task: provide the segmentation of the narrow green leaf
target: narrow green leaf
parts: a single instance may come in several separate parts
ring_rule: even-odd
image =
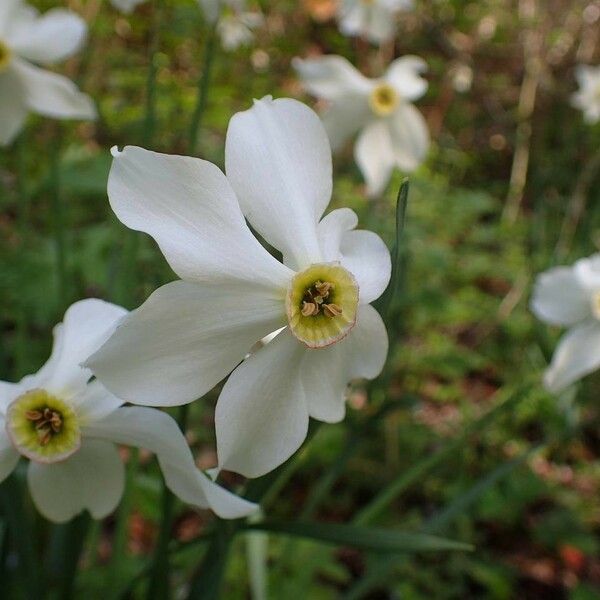
[[[385,529],[368,528],[344,524],[312,522],[284,522],[267,520],[259,523],[245,525],[245,530],[259,530],[299,537],[308,538],[330,544],[354,546],[363,549],[398,553],[455,550],[473,550],[471,545],[426,534],[414,532],[404,532]]]
[[[409,189],[409,179],[404,179],[400,187],[397,199],[396,210],[396,223],[395,242],[391,253],[392,263],[392,270],[390,282],[386,291],[378,302],[373,304],[381,314],[388,315],[393,305],[393,302],[398,293],[403,276],[404,249],[403,238]]]

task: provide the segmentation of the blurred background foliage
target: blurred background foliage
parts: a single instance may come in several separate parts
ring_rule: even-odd
[[[216,57],[206,113],[199,134],[198,155],[222,166],[225,130],[231,115],[262,95],[305,97],[289,64],[293,57],[321,53],[340,53],[374,76],[394,56],[417,53],[428,61],[430,88],[420,105],[435,141],[427,163],[411,176],[400,289],[387,318],[394,341],[385,373],[376,382],[353,389],[347,421],[318,428],[296,457],[268,480],[277,482],[262,499],[267,516],[290,520],[298,517],[431,532],[474,544],[475,552],[403,555],[369,552],[269,534],[269,598],[340,598],[558,598],[588,600],[600,598],[600,462],[599,406],[600,376],[591,376],[577,388],[557,399],[543,391],[540,378],[560,332],[539,325],[527,309],[532,280],[539,270],[593,253],[600,246],[600,128],[587,126],[569,103],[576,63],[599,63],[600,2],[589,0],[417,0],[415,12],[403,14],[396,42],[378,50],[338,34],[330,0],[260,2],[266,21],[253,47]],[[49,354],[52,327],[72,300],[95,295],[135,308],[158,286],[175,278],[150,238],[127,231],[112,215],[105,193],[111,145],[140,144],[158,151],[186,154],[207,29],[194,0],[163,0],[145,3],[127,18],[100,0],[71,0],[65,2],[90,23],[89,45],[64,68],[98,103],[101,118],[97,123],[68,124],[33,118],[17,143],[0,155],[1,206],[0,223],[0,378],[11,381],[36,370]],[[144,597],[144,572],[157,535],[162,481],[151,457],[142,452],[120,514],[93,526],[85,540],[74,597]],[[349,205],[359,213],[361,226],[380,232],[391,248],[395,238],[395,197],[403,176],[398,173],[382,199],[367,202],[349,147],[337,157],[333,206]],[[184,584],[206,548],[202,536],[211,517],[178,505],[172,540],[174,589]],[[201,466],[214,465],[213,413],[216,391],[192,407],[188,434]],[[244,598],[249,594],[246,553],[265,540],[255,534],[236,537],[221,597]],[[60,580],[62,567],[47,558],[58,531],[39,519],[33,523],[48,572]],[[20,597],[7,554],[11,547],[1,527],[3,597]],[[58,279],[55,227],[63,223],[66,278]],[[154,59],[156,86],[147,94],[150,49],[157,31],[160,37]],[[42,10],[60,4],[51,0],[31,2]],[[156,104],[156,118],[148,121],[147,102]]]

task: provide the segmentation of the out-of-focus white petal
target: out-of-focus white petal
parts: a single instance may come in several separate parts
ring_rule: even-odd
[[[5,419],[0,417],[0,483],[12,473],[18,462],[20,457],[19,453],[12,444],[9,437],[6,432],[5,427]]]
[[[111,4],[118,10],[126,14],[131,14],[138,5],[146,1],[147,0],[111,0]]]
[[[600,253],[597,253],[588,257],[580,259],[574,263],[573,270],[577,287],[580,287],[589,292],[600,292]]]
[[[354,151],[355,159],[365,179],[367,186],[367,194],[371,197],[376,197],[383,193],[388,183],[395,164],[394,150],[392,146],[388,124],[382,120],[376,120],[371,123],[360,133],[355,145]]]
[[[324,111],[322,116],[322,120],[330,140],[331,146],[333,150],[338,150],[356,133],[365,125],[371,116],[368,105],[363,97],[349,97],[345,101],[336,103]]]
[[[222,518],[239,518],[255,512],[258,506],[235,495],[214,483],[196,467],[190,450],[181,431],[174,420],[169,415],[156,409],[136,407],[125,407],[113,412],[104,419],[84,429],[84,435],[113,441],[113,442],[146,449],[156,454],[167,485],[171,491],[186,503],[202,508],[210,508]]]
[[[215,419],[219,468],[237,472],[249,477],[258,477],[272,470],[289,458],[300,447],[306,436],[309,420],[304,389],[301,383],[300,367],[305,347],[296,340],[286,328],[270,342],[248,358],[233,372],[223,389],[217,403]]]
[[[90,439],[84,441],[80,450],[64,461],[51,464],[45,464],[30,462],[28,470],[28,482],[32,498],[39,512],[51,521],[60,523],[65,522],[87,509],[94,519],[101,519],[114,511],[122,496],[125,482],[124,468],[115,445],[104,441]]]
[[[113,412],[122,405],[124,401],[110,393],[97,379],[86,386],[85,391],[75,397],[71,403],[76,411],[81,426],[92,423],[101,419]]]
[[[410,172],[416,169],[424,160],[428,151],[430,142],[429,132],[425,120],[421,114],[412,104],[402,102],[389,120],[390,133],[395,163],[403,171]]]
[[[157,242],[170,265],[181,278],[197,281],[219,282],[244,281],[269,287],[286,285],[291,272],[267,252],[251,233],[244,219],[234,192],[223,173],[214,164],[195,158],[160,154],[129,146],[121,152],[116,152],[109,177],[108,192],[111,205],[118,218],[130,228],[150,234]]]
[[[66,77],[37,67],[20,58],[14,57],[12,66],[20,81],[23,91],[24,102],[29,109],[38,114],[57,119],[95,119],[97,114],[94,104],[89,96],[79,91],[76,85]]]
[[[15,21],[20,13],[22,0],[2,0],[0,3],[0,38],[4,38],[9,35],[14,26]]]
[[[204,284],[176,281],[157,289],[143,305],[126,318],[108,342],[87,363],[104,385],[119,397],[136,404],[156,406],[172,406],[190,402],[205,394],[234,368],[258,340],[285,324],[283,290],[279,296],[257,284],[244,283]]]
[[[253,227],[271,244],[301,267],[321,261],[316,231],[317,224],[331,198],[332,186],[332,165],[330,145],[324,128],[314,111],[296,100],[266,98],[254,102],[252,109],[236,114],[231,120],[227,132],[225,156],[227,177],[235,190],[243,212]]]
[[[367,304],[379,297],[388,285],[391,273],[391,260],[389,251],[381,238],[375,233],[363,230],[352,231],[357,224],[356,214],[350,209],[344,208],[332,211],[319,223],[319,239],[325,261],[338,261],[353,274],[359,286],[360,304]]]
[[[428,82],[420,75],[427,71],[427,65],[425,61],[419,57],[409,55],[394,60],[390,65],[386,73],[385,78],[398,92],[403,99],[413,101],[421,97],[426,91],[428,87]]]
[[[0,145],[4,146],[10,144],[16,137],[21,130],[27,117],[28,112],[25,100],[23,87],[15,70],[10,65],[6,72],[0,74]]]
[[[22,385],[28,384],[28,388],[41,387],[63,398],[70,398],[82,392],[91,375],[90,371],[79,366],[102,345],[111,334],[119,321],[128,311],[116,305],[97,299],[86,299],[74,303],[67,310],[61,327],[55,328],[55,339],[52,355],[44,367],[34,377],[23,380]]]
[[[48,11],[28,24],[24,22],[10,31],[7,38],[8,46],[21,57],[39,63],[49,63],[61,61],[73,55],[82,47],[87,35],[87,26],[85,22],[80,16],[69,10],[61,8],[55,8]]]
[[[356,325],[349,335],[338,343],[324,349],[315,351],[306,348],[302,362],[302,380],[310,416],[321,421],[332,423],[338,422],[344,419],[347,387],[352,380],[360,378],[372,379],[378,376],[384,366],[388,349],[388,339],[385,326],[380,316],[374,308],[369,305],[360,306]]]
[[[573,268],[565,267],[555,267],[539,275],[536,280],[531,303],[531,309],[538,318],[553,325],[570,325],[583,320],[591,315],[591,301],[588,293],[580,283]]]
[[[580,88],[571,98],[571,102],[573,106],[583,111],[584,115],[584,119],[587,123],[594,124],[600,120],[600,66],[578,65],[575,72],[576,78],[579,84]]]
[[[302,81],[307,91],[313,95],[332,102],[346,100],[350,94],[362,97],[366,108],[368,109],[367,97],[373,87],[373,83],[355,68],[346,58],[334,55],[310,59],[293,58],[292,64]]]
[[[399,11],[412,8],[413,4],[411,0],[374,0],[368,3],[361,0],[342,0],[338,10],[338,16],[340,23],[340,29],[345,35],[354,36],[361,36],[376,44],[382,43],[392,38],[396,28],[396,16]]]
[[[589,320],[581,324],[575,326],[562,337],[554,353],[551,363],[544,376],[544,382],[547,389],[554,393],[558,393],[579,379],[600,368],[600,322]]]

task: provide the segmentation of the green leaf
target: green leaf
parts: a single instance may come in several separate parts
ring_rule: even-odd
[[[392,263],[392,270],[390,282],[386,291],[378,302],[373,303],[379,312],[385,315],[389,314],[395,299],[399,291],[404,274],[404,252],[403,235],[405,223],[409,189],[409,179],[404,179],[400,187],[397,199],[396,212],[396,221],[395,242],[391,253]]]
[[[471,545],[426,534],[411,532],[404,532],[387,529],[368,528],[343,524],[298,521],[294,522],[285,522],[268,520],[258,523],[245,525],[246,530],[259,530],[299,537],[308,538],[326,543],[338,545],[346,545],[374,551],[399,553],[456,550],[468,551],[473,549]]]

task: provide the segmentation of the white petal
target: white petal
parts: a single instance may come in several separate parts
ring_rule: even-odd
[[[581,259],[575,262],[573,269],[579,287],[580,287],[591,292],[596,292],[600,291],[600,253],[598,253],[586,258]]]
[[[355,212],[347,207],[333,210],[323,217],[318,226],[318,235],[324,262],[331,262],[341,260],[341,255],[340,248],[343,236],[348,232],[354,229],[358,224],[358,218]]]
[[[232,374],[225,385],[217,402],[215,420],[219,468],[237,472],[249,477],[258,477],[272,470],[284,462],[300,447],[306,436],[309,420],[304,392],[301,384],[300,365],[304,348],[286,328],[273,340],[243,362]]]
[[[81,425],[86,425],[102,419],[120,407],[124,402],[108,391],[98,380],[94,380],[86,386],[85,391],[77,396],[72,403],[75,409]]]
[[[591,308],[589,295],[579,282],[574,269],[567,267],[555,267],[537,276],[531,302],[531,309],[539,319],[554,325],[571,325],[590,316]]]
[[[332,184],[331,150],[324,127],[315,113],[300,102],[289,99],[273,100],[268,97],[256,102],[251,109],[237,114],[230,121],[226,141],[226,170],[227,176],[237,194],[243,212],[253,227],[271,244],[293,260],[295,264],[304,266],[321,261],[316,232],[317,224],[331,198]]]
[[[50,63],[64,60],[77,52],[83,45],[87,32],[87,26],[84,20],[72,11],[60,8],[55,8],[48,11],[27,25],[23,25],[12,29],[7,38],[7,42],[13,51],[23,58],[39,63]]]
[[[5,430],[5,422],[3,418],[0,418],[0,482],[4,481],[13,471],[19,461],[20,455],[11,443],[10,439]]]
[[[128,311],[120,307],[97,299],[85,299],[72,304],[65,314],[62,326],[55,328],[55,340],[51,357],[44,367],[28,382],[36,387],[42,387],[62,397],[71,397],[81,392],[92,372],[79,366],[105,342],[114,330],[118,322]]]
[[[120,408],[102,420],[84,429],[84,435],[110,440],[117,443],[143,448],[155,453],[169,489],[184,502],[202,508],[210,508],[222,518],[239,518],[257,511],[257,505],[240,498],[214,483],[196,467],[190,450],[182,433],[173,418],[161,411],[149,408],[133,407]]]
[[[32,498],[39,512],[49,520],[60,523],[65,522],[87,509],[94,519],[100,519],[113,512],[122,497],[125,481],[124,468],[117,450],[114,444],[96,440],[85,440],[80,450],[63,462],[45,464],[30,462],[28,470],[28,482]]]
[[[388,125],[383,120],[376,120],[369,124],[359,135],[354,149],[355,159],[367,183],[367,194],[371,197],[379,196],[384,192],[390,178],[395,162]]]
[[[587,321],[570,329],[561,339],[555,351],[551,364],[545,374],[544,381],[547,388],[550,392],[558,393],[575,381],[594,371],[600,367],[600,324],[596,321]]]
[[[409,55],[394,60],[390,65],[386,73],[385,78],[390,84],[396,88],[403,99],[413,101],[421,97],[426,91],[428,87],[428,82],[420,74],[427,71],[427,65],[425,61],[419,57]]]
[[[0,145],[4,146],[10,144],[16,137],[21,130],[27,117],[28,112],[25,100],[23,87],[14,69],[10,67],[4,73],[0,74]]]
[[[319,239],[325,261],[338,261],[353,274],[359,285],[360,300],[361,304],[367,304],[378,298],[387,287],[391,274],[391,260],[389,251],[381,238],[373,232],[361,230],[352,232],[357,223],[357,218],[355,213],[348,208],[333,210],[319,223]]]
[[[307,91],[313,95],[332,102],[346,100],[349,95],[362,97],[366,108],[368,111],[368,95],[373,87],[373,82],[361,74],[345,57],[333,55],[310,59],[293,58],[292,65],[300,77]]]
[[[385,363],[388,349],[388,339],[385,326],[380,316],[372,306],[360,306],[356,325],[349,335],[338,343],[324,349],[314,350],[306,348],[302,362],[301,376],[310,416],[318,420],[332,423],[341,421],[344,417],[347,386],[351,380],[359,378],[373,379],[379,375]]]
[[[18,397],[23,392],[22,387],[18,384],[0,381],[0,416],[5,414],[7,409],[8,405]]]
[[[13,27],[16,19],[21,9],[22,0],[2,0],[0,3],[0,37],[4,38],[9,34]]]
[[[389,120],[391,140],[395,162],[400,169],[410,172],[416,169],[425,159],[430,143],[429,132],[425,120],[419,111],[412,105],[408,103],[402,103]]]
[[[250,283],[204,284],[176,281],[157,289],[142,306],[126,318],[105,346],[87,362],[101,382],[119,397],[132,403],[156,406],[173,406],[193,401],[211,389],[237,365],[256,342],[285,323],[284,302],[282,297],[269,292],[257,284],[253,287]]]
[[[368,104],[363,97],[349,97],[343,101],[337,102],[323,112],[322,118],[324,126],[329,137],[332,149],[335,151],[339,150],[344,144],[368,122],[371,116],[371,112]]]
[[[18,76],[22,86],[25,102],[30,110],[44,116],[60,119],[96,119],[96,112],[94,104],[89,96],[79,91],[76,85],[67,78],[63,76],[34,66],[22,59],[13,57],[13,67]]]
[[[150,234],[158,243],[169,264],[180,277],[199,281],[227,282],[233,280],[249,281],[267,287],[286,285],[292,273],[265,250],[252,234],[246,224],[234,193],[222,172],[213,164],[196,158],[164,155],[129,146],[115,156],[109,177],[108,192],[111,205],[119,219],[130,228]]]

